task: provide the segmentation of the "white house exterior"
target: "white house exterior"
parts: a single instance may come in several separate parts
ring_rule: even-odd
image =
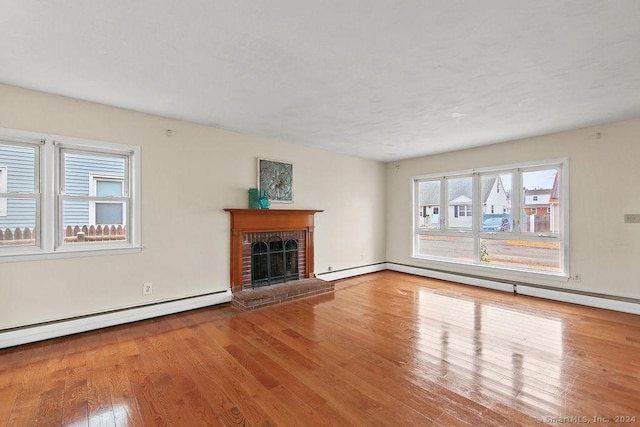
[[[447,228],[454,228],[471,229],[473,224],[473,207],[471,177],[450,179],[446,182],[448,199],[446,207],[447,213]],[[440,203],[441,193],[441,180],[420,182],[418,191],[420,200],[419,217],[419,226],[427,228],[440,228],[442,204]],[[483,215],[493,215],[497,216],[511,213],[510,200],[499,175],[482,176],[481,201]]]
[[[489,215],[491,214],[498,215],[510,214],[511,210],[510,199],[504,187],[502,180],[499,175],[494,178],[488,177],[483,177],[482,185],[483,201],[483,215]]]

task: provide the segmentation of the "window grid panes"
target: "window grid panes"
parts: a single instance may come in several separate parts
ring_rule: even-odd
[[[101,243],[127,240],[127,215],[129,200],[127,187],[128,183],[126,174],[128,161],[126,156],[112,155],[96,152],[79,152],[61,149],[61,182],[64,183],[60,196],[60,209],[61,225],[59,243],[64,244],[87,243]]]
[[[39,240],[39,220],[38,211],[40,196],[37,182],[38,154],[39,146],[35,144],[27,144],[13,143],[9,141],[0,141],[0,249],[8,247],[24,247],[37,245]]]
[[[62,137],[55,137],[17,130],[0,129],[0,262],[12,262],[18,260],[83,256],[77,253],[88,251],[95,255],[134,250],[140,251],[139,147],[119,144]]]
[[[562,229],[564,217],[562,200],[567,197],[561,190],[561,174],[563,162],[546,165],[540,165],[474,173],[470,176],[446,176],[415,179],[417,220],[415,234],[414,257],[471,264],[486,267],[493,267],[556,274],[565,274],[564,254],[567,243]],[[428,216],[435,211],[446,212],[446,219],[435,222],[445,227],[435,227]],[[435,197],[441,188],[445,188],[445,199]]]

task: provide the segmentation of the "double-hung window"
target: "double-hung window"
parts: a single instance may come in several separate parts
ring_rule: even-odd
[[[564,277],[568,275],[567,251],[568,243],[567,222],[568,190],[567,161],[563,159],[532,164],[512,165],[503,167],[418,177],[413,178],[414,224],[413,257],[437,263],[441,266],[466,265],[466,271],[480,272],[489,268],[495,271],[512,270]]]
[[[59,215],[60,233],[64,236],[60,243],[92,243],[122,241],[128,241],[127,229],[129,208],[131,204],[129,178],[129,154],[114,154],[98,151],[81,151],[63,146],[59,151],[60,161],[60,172]]]
[[[7,190],[7,170],[6,166],[0,166],[0,194],[6,194]],[[7,216],[7,201],[6,197],[0,197],[0,216]]]
[[[39,244],[39,231],[41,201],[39,171],[40,171],[39,163],[41,144],[38,140],[20,140],[4,137],[0,133],[0,251],[8,252],[18,248],[29,250]]]
[[[98,255],[102,253],[136,251],[140,249],[139,147],[64,137],[54,137],[0,129],[0,262],[43,257]]]
[[[91,180],[93,184],[91,188],[92,192],[91,196],[107,198],[96,202],[93,202],[91,206],[90,221],[92,225],[98,225],[119,224],[126,225],[126,203],[117,199],[125,196],[124,189],[124,177],[112,177],[92,176]]]

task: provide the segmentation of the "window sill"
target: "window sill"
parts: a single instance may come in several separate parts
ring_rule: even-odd
[[[42,251],[38,249],[26,250],[22,252],[15,252],[4,255],[0,255],[0,263],[32,261],[72,258],[119,255],[133,254],[140,253],[143,248],[142,246],[125,246],[127,247],[107,248],[103,247],[97,248],[67,249],[59,249],[55,251],[49,252]]]

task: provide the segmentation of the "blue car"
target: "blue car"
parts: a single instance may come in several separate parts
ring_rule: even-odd
[[[511,220],[507,217],[490,217],[483,220],[482,230],[485,231],[502,231],[502,232],[511,230]]]

